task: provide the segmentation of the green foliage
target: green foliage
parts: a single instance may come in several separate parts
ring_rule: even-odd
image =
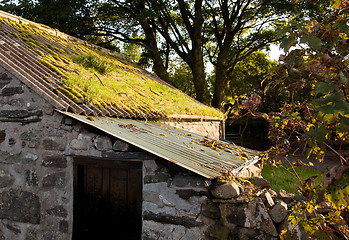
[[[84,38],[88,34],[88,30],[91,29],[94,24],[92,17],[97,1],[93,0],[40,0],[36,1],[30,0],[21,0],[17,1],[7,0],[2,0],[0,3],[0,9],[36,22],[48,25],[53,28],[56,28],[66,33],[77,37]]]
[[[268,58],[265,53],[259,52],[255,52],[248,57],[242,60],[238,63],[236,65],[233,72],[228,76],[230,80],[229,88],[227,91],[227,96],[241,95],[250,96],[254,93],[258,93],[259,95],[263,95],[263,89],[262,82],[268,75],[271,70],[276,66],[276,62],[271,62]]]
[[[287,32],[287,36],[281,44],[285,51],[289,51],[287,55],[284,59],[284,65],[277,78],[277,84],[292,80],[288,87],[293,89],[298,92],[305,88],[310,88],[311,91],[308,98],[303,101],[291,101],[285,104],[281,114],[272,117],[273,127],[279,128],[273,130],[274,134],[275,142],[280,142],[282,132],[286,137],[291,132],[297,130],[304,138],[304,142],[309,147],[308,153],[312,152],[321,160],[329,143],[338,142],[339,146],[348,141],[349,137],[348,133],[349,127],[348,123],[349,119],[349,73],[348,69],[349,61],[346,56],[349,54],[349,27],[346,22],[348,3],[342,3],[338,5],[338,1],[333,1],[332,5],[319,3],[313,9],[321,9],[325,8],[327,12],[322,12],[316,19],[302,20],[297,16],[281,28],[279,32]],[[299,118],[294,118],[295,114],[298,114]],[[333,6],[340,6],[334,9]],[[295,72],[298,74],[290,75]]]
[[[293,17],[286,23],[280,23],[279,36],[284,36],[281,46],[287,52],[283,59],[283,64],[276,66],[277,71],[263,80],[264,94],[272,94],[276,90],[284,95],[280,102],[282,106],[276,111],[267,114],[257,113],[258,97],[251,97],[247,99],[242,96],[233,98],[230,102],[233,114],[237,117],[246,116],[262,116],[270,122],[269,136],[274,146],[267,152],[280,154],[287,157],[291,149],[291,138],[297,139],[300,147],[305,146],[307,155],[314,154],[317,159],[322,161],[327,149],[333,151],[339,156],[339,163],[346,164],[349,159],[341,155],[342,146],[349,143],[349,62],[348,58],[349,50],[349,27],[347,23],[349,3],[345,1],[303,1],[299,0],[298,3],[308,5],[307,10]],[[322,186],[311,181],[305,181],[299,178],[296,172],[289,171],[301,183],[299,189],[306,200],[297,203],[293,208],[289,220],[296,227],[307,233],[310,239],[331,239],[335,235],[345,240],[349,237],[348,222],[348,172],[329,185]],[[297,239],[297,230],[285,230],[280,235],[280,239]],[[323,205],[325,199],[330,206],[324,210]],[[284,174],[279,174],[276,178],[281,178]]]
[[[302,144],[307,147],[307,155],[314,154],[319,161],[323,160],[326,150],[328,149],[338,154],[341,164],[346,164],[349,159],[345,159],[341,154],[343,144],[347,144],[349,139],[349,61],[347,57],[349,53],[349,27],[347,23],[349,5],[348,1],[318,1],[313,3],[314,14],[309,14],[309,19],[303,18],[303,14],[297,15],[281,28],[280,32],[287,35],[281,45],[287,53],[283,61],[284,63],[277,77],[272,81],[274,85],[289,83],[288,88],[295,93],[307,88],[311,89],[309,97],[301,101],[294,101],[286,102],[280,113],[270,114],[269,119],[271,123],[270,132],[276,150],[280,153],[287,155],[290,149],[289,138],[294,132]],[[348,169],[345,174],[328,185],[321,186],[305,182],[300,188],[306,200],[295,205],[289,218],[293,226],[305,231],[311,239],[331,239],[336,235],[343,239],[349,238],[348,219],[342,218],[348,211]],[[288,231],[284,230],[281,235],[281,239],[293,239],[297,236],[295,230]],[[323,211],[324,199],[330,206],[327,211]]]
[[[178,61],[170,67],[170,77],[171,81],[170,83],[177,88],[181,90],[190,96],[195,97],[195,88],[193,82],[193,77],[190,69],[187,64],[181,61]]]
[[[346,170],[340,179],[327,186],[323,186],[312,184],[310,184],[302,189],[308,192],[307,201],[303,201],[299,202],[292,208],[292,212],[289,219],[293,227],[299,227],[299,229],[304,231],[309,235],[309,239],[333,239],[334,236],[338,236],[341,239],[346,239],[349,237],[348,218],[344,215],[348,213],[349,195],[349,188],[348,184],[349,176],[349,170]],[[284,230],[279,238],[284,239],[294,239],[296,236],[296,232]],[[328,206],[324,206],[323,203],[324,197],[327,201]]]

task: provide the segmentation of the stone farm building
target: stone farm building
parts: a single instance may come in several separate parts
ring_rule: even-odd
[[[0,11],[0,212],[0,239],[109,239],[105,236],[116,236],[111,239],[216,239],[215,234],[222,230],[217,225],[220,217],[208,191],[210,185],[219,176],[229,171],[237,175],[256,162],[259,158],[255,152],[218,141],[223,132],[223,114],[219,111],[201,104],[149,73],[132,64],[126,57],[92,45],[45,26]]]

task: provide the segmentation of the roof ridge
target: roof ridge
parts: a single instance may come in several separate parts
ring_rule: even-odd
[[[56,37],[60,37],[67,40],[73,40],[78,41],[78,42],[91,47],[97,48],[103,52],[112,55],[122,58],[123,60],[127,60],[128,62],[132,63],[131,59],[125,55],[96,45],[88,42],[88,41],[75,37],[60,31],[57,29],[55,29],[43,24],[37,23],[27,19],[0,10],[0,17],[4,17],[10,19],[14,21],[18,21],[20,24],[22,23],[34,25],[36,27],[42,30],[44,30],[50,33],[55,35]]]

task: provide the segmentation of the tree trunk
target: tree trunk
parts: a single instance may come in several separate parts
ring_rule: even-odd
[[[188,63],[192,71],[193,77],[193,81],[196,92],[196,99],[201,102],[205,104],[210,104],[210,96],[207,83],[205,77],[205,70],[203,58],[202,43],[202,31],[203,23],[202,0],[195,0],[195,18],[194,22],[192,26],[190,26],[188,14],[186,17],[187,21],[187,29],[189,33],[192,43],[192,49],[189,53],[190,64]],[[184,19],[184,11],[180,11],[182,12],[182,16]]]
[[[157,51],[154,51],[150,50],[150,54],[153,61],[153,66],[152,70],[154,71],[157,76],[163,80],[168,83],[171,83],[169,74],[163,63],[163,61],[161,57],[157,48],[156,46]]]
[[[201,102],[205,104],[210,104],[210,95],[208,89],[208,85],[205,78],[205,69],[203,59],[202,47],[201,34],[201,30],[197,31],[194,29],[192,40],[192,44],[193,44],[189,59],[190,59],[190,63],[188,63],[192,71],[193,77],[193,81],[196,92],[196,99]]]
[[[161,57],[160,52],[157,46],[156,36],[156,32],[149,24],[146,19],[142,21],[140,21],[140,22],[146,37],[146,46],[149,51],[151,57],[153,61],[153,70],[158,77],[167,82],[170,83],[170,77],[168,72],[165,66],[164,67],[164,62],[162,58]]]
[[[228,81],[227,77],[227,73],[228,67],[226,63],[227,53],[226,55],[227,51],[222,50],[225,48],[222,48],[221,52],[218,54],[215,72],[216,72],[214,88],[214,92],[212,101],[211,106],[217,108],[221,108],[221,104],[224,99],[225,93],[225,89]]]
[[[221,104],[223,100],[225,95],[226,77],[225,70],[226,72],[226,67],[217,63],[216,68],[216,75],[214,88],[214,92],[212,101],[211,106],[217,108],[221,108]]]
[[[208,86],[205,77],[205,71],[202,57],[197,56],[196,58],[195,56],[190,67],[192,71],[193,77],[193,81],[196,93],[196,99],[201,102],[205,104],[210,104],[210,95],[208,90]]]

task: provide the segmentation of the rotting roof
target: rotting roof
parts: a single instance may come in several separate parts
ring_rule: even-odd
[[[0,65],[7,69],[25,84],[59,110],[69,111],[78,114],[87,115],[145,119],[190,116],[198,119],[223,120],[223,112],[200,103],[155,76],[133,64],[123,55],[97,47],[48,27],[0,11]]]
[[[213,179],[219,176],[230,172],[235,175],[260,159],[257,151],[246,149],[236,145],[203,137],[203,136],[169,126],[164,124],[130,119],[122,119],[106,117],[89,117],[61,111],[61,113],[98,129],[133,145],[182,167],[209,179]]]

